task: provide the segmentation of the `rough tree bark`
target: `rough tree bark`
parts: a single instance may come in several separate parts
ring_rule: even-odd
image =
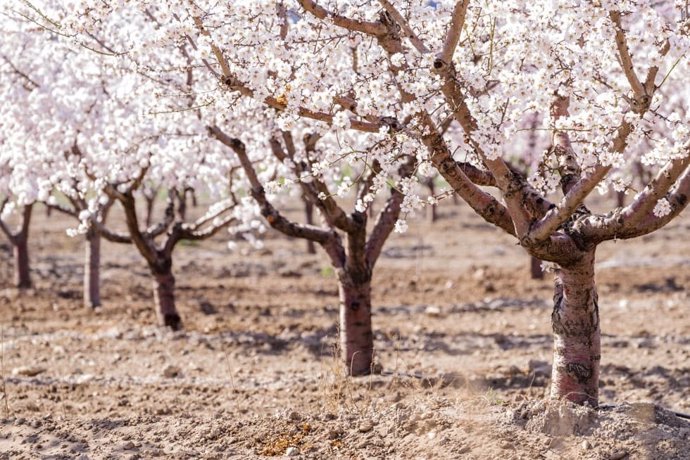
[[[374,341],[371,317],[371,280],[369,276],[355,277],[345,273],[339,277],[340,313],[340,344],[341,356],[348,370],[349,375],[357,376],[371,374],[374,352]]]
[[[598,403],[598,385],[601,350],[600,341],[600,325],[597,293],[594,280],[594,264],[595,254],[593,250],[585,254],[580,262],[559,269],[556,279],[552,324],[554,336],[554,354],[551,397],[557,399],[565,399],[578,404],[589,404],[596,407]]]
[[[151,271],[153,278],[153,283],[154,299],[159,322],[162,325],[170,328],[175,331],[182,329],[182,322],[177,310],[175,302],[175,279],[172,273],[172,260],[167,263],[163,263],[160,267],[151,267]]]
[[[86,238],[84,268],[83,295],[84,307],[94,309],[101,306],[100,289],[100,265],[101,243],[101,234],[94,228],[87,230]]]

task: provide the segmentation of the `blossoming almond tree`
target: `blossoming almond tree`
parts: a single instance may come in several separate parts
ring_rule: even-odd
[[[315,206],[323,220],[323,225],[300,224],[289,219],[277,210],[265,189],[272,184],[261,178],[244,142],[227,134],[217,126],[211,126],[210,131],[215,138],[234,151],[242,165],[251,188],[252,197],[256,200],[266,221],[275,229],[286,235],[315,242],[325,250],[338,278],[340,301],[340,352],[347,371],[350,375],[365,375],[372,372],[374,361],[374,337],[371,317],[372,311],[371,284],[375,266],[386,240],[392,232],[405,205],[403,191],[395,187],[391,188],[389,197],[375,219],[373,226],[368,226],[369,217],[365,203],[381,188],[385,188],[390,177],[394,177],[402,189],[408,187],[414,172],[415,156],[404,153],[391,164],[381,165],[373,148],[365,151],[372,158],[371,167],[360,172],[361,181],[358,185],[355,209],[348,213],[336,198],[345,194],[353,185],[351,178],[336,168],[348,165],[330,160],[334,156],[317,148],[321,136],[310,133],[303,135],[303,149],[298,149],[291,132],[287,131],[270,139],[270,148],[274,157],[280,164],[289,167],[290,178],[299,185],[306,200]],[[340,179],[337,192],[332,192],[334,179]],[[397,168],[395,176],[388,171]],[[330,143],[324,142],[327,150]],[[390,153],[385,149],[378,152]]]
[[[232,160],[208,141],[204,126],[199,124],[198,113],[190,108],[192,100],[183,92],[190,84],[191,72],[167,79],[163,72],[155,73],[134,61],[121,59],[122,35],[108,33],[118,29],[117,22],[105,21],[92,31],[88,44],[65,36],[66,29],[55,19],[62,6],[57,2],[46,2],[38,7],[29,3],[5,12],[2,23],[9,39],[3,43],[3,55],[11,70],[0,86],[14,117],[8,120],[3,152],[14,169],[15,194],[21,203],[38,200],[76,217],[80,224],[73,233],[86,233],[88,237],[101,235],[112,241],[133,244],[146,260],[154,279],[154,297],[161,324],[179,329],[182,322],[175,307],[171,252],[179,241],[204,239],[212,236],[235,220],[232,211],[236,208],[232,179]],[[137,215],[136,202],[144,183],[169,191],[169,200],[163,220],[141,229]],[[215,202],[203,216],[188,222],[186,210],[187,191],[190,187],[208,194]],[[122,204],[129,233],[124,235],[105,228],[104,216],[114,200]],[[87,281],[97,281],[97,254],[89,246]],[[178,51],[160,64],[174,66],[179,58],[186,64],[184,50]],[[87,288],[91,303],[96,300],[95,283]],[[168,91],[167,100],[155,91]],[[169,109],[162,114],[154,110]],[[143,25],[156,26],[149,21]],[[66,198],[69,204],[59,203]]]
[[[688,73],[688,13],[685,2],[639,0],[582,2],[574,0],[554,2],[443,0],[433,2],[321,0],[234,2],[178,1],[167,1],[166,29],[144,47],[132,44],[133,49],[161,51],[176,40],[194,40],[202,67],[219,82],[206,109],[221,114],[233,111],[242,97],[273,111],[282,130],[302,117],[347,130],[384,135],[408,151],[416,149],[419,162],[434,166],[454,191],[485,219],[513,236],[531,255],[558,265],[552,321],[555,340],[552,397],[597,405],[600,352],[599,308],[594,276],[596,246],[608,240],[633,238],[660,229],[687,207],[690,182],[687,115],[688,93],[684,78]],[[592,213],[584,203],[593,190],[615,184],[615,168],[637,159],[656,169],[656,174],[628,205],[605,214]],[[524,175],[509,159],[520,154],[529,131],[535,131],[549,144],[535,173]],[[84,0],[88,19],[115,11],[106,6]],[[540,125],[525,130],[525,120],[539,113]],[[459,129],[461,136],[452,136],[449,124]]]
[[[150,227],[142,228],[137,213],[136,198],[138,190],[144,176],[141,176],[125,187],[114,188],[109,187],[106,193],[118,200],[123,207],[128,233],[124,234],[101,230],[106,238],[113,242],[133,244],[145,260],[153,278],[153,291],[156,310],[160,325],[179,331],[182,327],[182,320],[176,307],[175,296],[175,278],[173,274],[173,252],[177,244],[182,240],[195,241],[208,239],[237,220],[231,212],[238,203],[233,199],[221,201],[212,206],[206,214],[193,221],[187,221],[186,210],[187,203],[184,194],[174,189],[170,189],[164,217]]]

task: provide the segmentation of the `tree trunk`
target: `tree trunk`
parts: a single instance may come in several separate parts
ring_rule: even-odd
[[[578,404],[588,404],[596,407],[598,403],[599,370],[601,349],[600,342],[600,326],[597,293],[594,280],[594,264],[595,254],[592,250],[576,265],[560,268],[557,274],[552,319],[552,324],[554,335],[554,356],[551,391],[551,397],[557,399],[565,399]]]
[[[538,280],[544,279],[544,272],[541,265],[543,261],[531,255],[530,266],[531,279],[540,279]]]
[[[354,376],[371,374],[373,359],[373,335],[371,317],[371,283],[370,279],[355,281],[347,274],[342,277],[339,284],[340,302],[340,335],[341,355],[347,368],[348,374]]]
[[[182,322],[175,305],[175,279],[171,270],[159,272],[153,272],[154,282],[153,281],[154,297],[159,322],[162,326],[169,327],[175,331],[182,329]]]
[[[620,207],[624,207],[625,205],[625,198],[626,196],[624,191],[618,191],[620,192],[616,192],[616,198],[617,206]]]
[[[86,235],[85,255],[84,266],[83,294],[84,306],[87,308],[96,308],[101,306],[100,291],[100,266],[101,238],[100,234],[94,229],[90,229]]]
[[[305,213],[306,223],[310,225],[314,225],[313,211],[314,213],[314,206],[312,202],[305,198]],[[316,254],[316,249],[315,242],[311,240],[307,239],[306,241],[307,245],[307,254]]]
[[[427,205],[427,212],[428,210],[427,218],[430,223],[435,223],[438,219],[437,208],[437,204]],[[435,196],[435,185],[433,177],[426,180],[427,187],[429,190],[430,196]]]
[[[16,239],[13,246],[15,259],[15,284],[18,289],[28,289],[32,287],[32,282],[30,274],[30,267],[28,245],[28,239],[27,235],[19,235]]]

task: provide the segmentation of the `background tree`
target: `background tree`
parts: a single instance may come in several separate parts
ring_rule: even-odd
[[[9,199],[5,198],[0,204],[0,228],[7,238],[13,249],[15,265],[14,271],[15,275],[14,284],[18,289],[27,289],[33,287],[30,268],[30,264],[28,244],[29,238],[30,223],[34,204],[32,203],[21,206],[20,217],[20,223],[14,231],[10,224],[3,218]]]
[[[45,2],[39,5],[27,4],[6,10],[8,40],[3,42],[2,54],[9,70],[0,81],[0,87],[13,117],[3,121],[4,154],[16,172],[10,185],[20,183],[11,191],[19,203],[42,201],[78,218],[80,223],[72,233],[84,233],[95,243],[98,234],[117,242],[132,242],[145,258],[154,278],[154,295],[161,322],[176,329],[182,325],[174,303],[174,278],[171,273],[173,248],[181,239],[202,239],[212,236],[235,219],[230,213],[235,207],[231,176],[232,161],[208,143],[205,128],[188,90],[192,83],[192,73],[185,49],[179,47],[159,61],[154,71],[126,52],[126,34],[117,33],[122,18],[113,17],[100,23],[82,40],[69,32],[60,15],[66,12],[60,2]],[[169,191],[169,201],[164,220],[140,229],[135,203],[143,183]],[[214,204],[203,217],[187,222],[186,204],[189,190],[202,190]],[[126,236],[105,228],[104,215],[114,199],[122,204],[130,233]],[[159,24],[145,17],[137,23],[133,17],[131,25],[154,36]],[[97,277],[97,255],[90,245],[88,279]],[[166,240],[158,247],[155,239],[164,235]],[[23,243],[23,233],[13,237],[16,242]],[[181,63],[185,72],[177,72]]]
[[[375,266],[385,243],[397,223],[404,205],[404,193],[395,187],[390,188],[390,194],[373,225],[368,227],[367,203],[377,188],[384,188],[389,176],[384,172],[397,167],[396,183],[408,183],[414,174],[414,157],[403,153],[392,163],[383,168],[377,159],[372,160],[370,167],[356,173],[355,180],[360,179],[354,210],[348,213],[335,197],[344,195],[353,184],[353,180],[341,171],[332,173],[337,165],[328,160],[332,155],[317,148],[320,136],[308,133],[303,136],[303,149],[299,152],[291,132],[286,131],[270,139],[270,148],[276,161],[289,168],[291,176],[301,189],[301,195],[319,211],[323,221],[321,226],[294,222],[279,212],[266,192],[266,184],[257,172],[246,146],[240,139],[231,137],[218,127],[213,125],[210,129],[212,135],[229,148],[238,156],[251,187],[251,193],[261,209],[261,213],[271,227],[288,236],[304,239],[319,244],[327,254],[338,279],[340,302],[340,350],[343,362],[349,375],[363,375],[371,373],[374,365],[374,338],[371,316],[372,309],[371,286]],[[365,154],[377,158],[372,149],[366,149]],[[332,184],[333,179],[340,180],[340,185]],[[348,164],[338,163],[340,169]],[[339,189],[332,193],[334,187]]]

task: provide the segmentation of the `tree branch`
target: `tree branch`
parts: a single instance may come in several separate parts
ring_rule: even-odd
[[[166,207],[164,217],[162,221],[147,228],[145,231],[146,236],[151,238],[155,238],[161,235],[166,232],[175,219],[174,200],[174,191],[169,189]]]
[[[397,189],[391,186],[390,195],[385,206],[379,213],[366,243],[365,250],[365,256],[369,267],[373,267],[378,259],[385,243],[393,230],[400,215],[401,205],[404,199],[404,195]],[[401,178],[407,178],[414,174],[416,163],[416,158],[410,157],[404,164],[400,166],[399,171]]]
[[[451,22],[447,32],[442,51],[437,59],[449,64],[452,62],[452,58],[456,48],[457,48],[464,25],[469,4],[469,0],[458,0],[455,5],[451,18]]]
[[[131,241],[150,265],[155,265],[157,261],[157,249],[150,238],[148,238],[140,231],[134,198],[130,190],[127,193],[123,194],[120,202],[124,210],[126,223]]]
[[[102,237],[109,241],[114,243],[127,244],[132,244],[132,238],[128,235],[112,231],[105,227],[102,223],[98,222],[93,222],[97,230]]]
[[[658,216],[653,213],[653,208],[658,200],[652,198],[650,194],[644,202],[644,206],[637,207],[632,213],[627,210],[634,208],[637,200],[622,210],[618,209],[606,216],[589,216],[580,223],[580,232],[586,237],[596,242],[614,239],[630,239],[648,234],[661,228],[672,220],[686,208],[690,199],[690,166],[686,166],[685,170],[675,184],[674,189],[665,196],[671,207],[670,212],[664,216]]]
[[[452,157],[451,153],[441,135],[435,129],[428,134],[422,137],[422,141],[430,153],[430,160],[455,192],[462,198],[481,216],[487,221],[501,228],[509,234],[515,235],[515,229],[510,215],[505,207],[492,196],[482,190],[470,180],[464,171]]]
[[[264,189],[257,176],[253,166],[247,155],[245,145],[238,139],[232,138],[226,134],[216,126],[209,126],[209,133],[223,144],[231,148],[237,155],[244,170],[251,187],[252,196],[261,208],[262,214],[271,226],[281,232],[289,236],[300,238],[308,239],[319,243],[325,245],[334,238],[334,232],[330,232],[314,226],[308,225],[298,224],[289,220],[280,214],[273,206],[267,198]]]
[[[627,39],[621,23],[621,13],[618,11],[610,11],[609,16],[615,27],[615,39],[621,66],[624,73],[632,89],[636,99],[640,99],[646,95],[645,89],[636,74],[632,60],[627,43]]]
[[[388,31],[385,26],[379,22],[375,22],[356,20],[328,11],[313,0],[298,0],[303,9],[317,18],[323,20],[327,19],[333,22],[337,26],[345,28],[349,30],[364,33],[370,35],[379,36],[384,34]]]
[[[394,6],[387,0],[379,0],[379,2],[392,18],[398,23],[405,35],[410,41],[420,54],[426,54],[430,52],[423,42],[415,33],[409,24]]]
[[[44,203],[47,207],[63,214],[76,218],[78,218],[79,214],[75,208],[71,208],[61,204],[57,203]]]

